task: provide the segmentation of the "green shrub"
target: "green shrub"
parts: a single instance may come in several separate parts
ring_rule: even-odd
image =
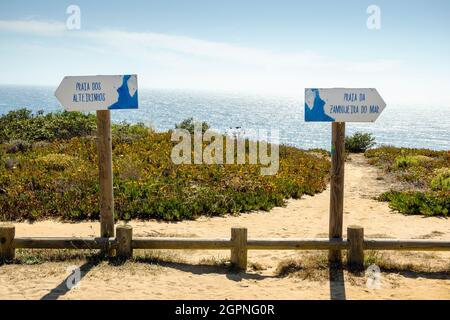
[[[192,134],[194,134],[195,125],[196,125],[202,128],[202,133],[206,132],[210,127],[206,122],[198,123],[194,122],[194,120],[192,117],[184,120],[180,123],[179,124],[175,124],[175,128],[178,129],[184,129],[188,131]]]
[[[360,153],[364,152],[375,145],[375,138],[369,133],[365,133],[357,132],[351,136],[345,138],[345,147],[347,152]]]
[[[414,192],[408,192],[390,191],[382,194],[378,199],[382,201],[388,201],[391,208],[405,214],[421,214],[427,216],[447,216],[450,211],[450,197],[448,194],[440,196],[434,193]]]
[[[449,209],[450,194],[449,190],[450,180],[450,151],[439,151],[424,149],[398,148],[390,146],[384,146],[379,148],[368,150],[365,154],[370,163],[378,166],[384,169],[386,173],[394,175],[400,183],[401,187],[401,191],[391,191],[381,195],[379,200],[388,201],[391,208],[406,214],[441,215],[445,216],[448,215]]]
[[[63,112],[43,114],[43,111],[33,115],[31,111],[26,109],[19,109],[21,110],[12,111],[0,117],[0,143],[18,139],[30,142],[39,141],[53,141],[59,139],[69,139],[73,137],[92,135],[96,129],[96,120],[95,115],[91,114],[86,115],[79,112]]]
[[[435,170],[442,168],[450,168],[450,151],[438,151],[426,149],[397,148],[390,146],[384,146],[378,148],[372,149],[365,152],[365,155],[371,164],[379,166],[387,172],[396,174],[399,180],[409,182],[415,185],[424,185],[428,186],[430,182],[435,176]]]
[[[405,169],[409,167],[417,166],[433,161],[433,158],[427,156],[421,155],[400,155],[402,156],[398,156],[395,160],[395,167],[401,169]]]
[[[392,146],[382,146],[377,148],[367,150],[365,153],[365,157],[367,157],[371,163],[380,166],[388,166],[392,168],[394,164],[397,157],[402,156],[417,156],[419,155],[428,157],[433,158],[436,163],[440,165],[444,165],[450,161],[450,155],[449,151],[441,151],[426,149],[405,148],[401,148]]]
[[[436,170],[435,171],[436,175],[431,181],[431,186],[433,190],[442,191],[450,191],[450,168],[441,168]]]
[[[35,161],[36,165],[41,166],[46,169],[49,170],[59,170],[61,171],[66,169],[75,164],[77,159],[74,157],[69,155],[63,154],[49,154],[44,156],[38,157]]]
[[[289,146],[280,146],[280,160],[278,173],[271,176],[260,176],[261,165],[205,165],[173,164],[170,157],[173,145],[170,132],[155,132],[141,124],[133,125],[121,123],[112,125],[115,213],[117,219],[159,219],[173,221],[195,218],[202,215],[213,216],[257,210],[269,210],[275,206],[283,206],[286,198],[300,198],[303,194],[313,195],[326,189],[330,166],[329,160]],[[71,130],[68,136],[79,135],[66,139],[57,139],[51,134],[48,140],[34,140],[32,149],[14,154],[0,153],[0,175],[0,220],[33,220],[51,217],[67,220],[99,219],[99,193],[96,139],[82,130]],[[18,113],[7,116],[18,121],[30,118],[28,113]],[[53,123],[55,116],[37,115],[33,116]],[[22,130],[21,135],[29,137],[33,135]],[[34,126],[25,126],[23,130],[34,130]],[[6,150],[2,144],[0,150]]]
[[[152,132],[153,130],[147,127],[143,123],[133,124],[129,124],[124,122],[119,124],[112,124],[112,133],[113,145],[125,143],[126,144],[130,144],[143,138],[146,137],[148,132]]]

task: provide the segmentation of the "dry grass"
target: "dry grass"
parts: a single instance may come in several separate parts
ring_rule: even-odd
[[[107,258],[101,254],[100,250],[86,250],[54,249],[50,250],[42,249],[16,249],[16,256],[12,263],[17,264],[29,265],[40,264],[47,262],[54,262],[77,261],[92,261],[90,262],[99,261]]]
[[[130,268],[134,265],[145,264],[163,267],[172,264],[177,264],[197,266],[217,267],[224,272],[232,272],[232,266],[228,258],[211,256],[202,258],[196,264],[186,260],[178,252],[167,250],[134,250],[134,255],[132,259],[126,262],[105,256],[98,250],[70,250],[66,249],[56,250],[34,249],[16,249],[16,257],[11,264],[30,265],[56,262],[86,263],[98,265],[106,264],[112,267]],[[434,253],[412,252],[393,252],[373,251],[367,250],[365,254],[365,268],[373,264],[377,265],[382,272],[406,274],[419,276],[425,274],[438,274],[442,277],[450,279],[450,262],[447,257]],[[274,274],[279,277],[292,277],[315,281],[327,281],[331,275],[330,270],[339,269],[339,266],[329,266],[326,251],[305,251],[296,258],[287,259],[279,262]],[[346,265],[346,258],[344,253],[342,268],[346,273],[348,280],[354,280],[359,277],[364,276],[364,272],[356,272],[348,269]],[[267,270],[267,267],[258,262],[249,262],[248,271],[260,271]]]
[[[30,265],[41,264],[51,262],[89,262],[93,263],[108,262],[112,265],[124,263],[118,259],[109,257],[101,253],[100,250],[88,250],[54,249],[50,250],[44,249],[17,249],[15,260],[8,262],[14,264]],[[151,250],[142,250],[138,249],[134,251],[134,256],[129,262],[157,264],[162,262],[167,263],[185,263],[187,262],[174,252],[173,251]]]
[[[202,265],[220,267],[229,268],[231,267],[231,263],[228,259],[217,257],[207,257],[200,259],[199,264]]]
[[[450,262],[444,258],[441,258],[434,253],[406,252],[399,252],[391,253],[376,251],[366,251],[364,266],[366,268],[374,264],[378,266],[382,272],[407,274],[410,276],[419,276],[428,274],[433,275],[438,275],[450,278]],[[342,269],[346,272],[346,279],[351,282],[359,282],[359,279],[364,276],[364,272],[360,272],[349,270],[346,263],[346,258],[344,254],[342,266],[330,266],[327,260],[327,252],[302,253],[298,259],[287,259],[280,262],[275,272],[278,277],[293,277],[300,278],[304,280],[321,281],[328,280],[330,276],[330,271]]]
[[[450,263],[448,260],[440,258],[434,253],[410,252],[394,252],[392,253],[376,251],[367,251],[365,257],[365,263],[366,267],[372,264],[374,264],[380,267],[381,271],[388,272],[394,272],[432,273],[442,273],[447,274],[450,278]]]
[[[248,264],[248,268],[253,271],[262,271],[267,270],[267,267],[261,264],[262,263],[254,262],[249,262]]]
[[[186,260],[182,258],[179,254],[173,251],[153,250],[140,249],[136,250],[133,250],[133,259],[131,259],[132,262],[141,263],[159,264],[162,263],[186,263]]]
[[[300,278],[304,280],[323,281],[328,279],[328,267],[327,254],[324,252],[309,252],[302,254],[300,259],[293,259],[293,258],[284,260],[279,263],[274,273],[279,277],[295,277]]]

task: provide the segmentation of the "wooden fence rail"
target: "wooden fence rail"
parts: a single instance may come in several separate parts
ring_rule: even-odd
[[[210,249],[212,250],[229,249],[233,249],[233,242],[229,239],[206,239],[184,238],[167,238],[134,238],[132,241],[132,247],[136,249],[192,249],[199,250],[203,249],[206,250]]]
[[[378,239],[365,239],[363,227],[356,226],[349,226],[347,230],[348,239],[247,239],[247,228],[232,228],[230,238],[212,239],[180,238],[133,238],[131,226],[118,226],[116,230],[116,238],[110,238],[34,237],[15,237],[15,226],[0,226],[0,260],[12,260],[15,256],[15,249],[22,248],[61,249],[99,249],[107,252],[112,249],[116,251],[117,256],[126,259],[132,257],[133,249],[180,249],[203,250],[231,250],[231,261],[238,270],[246,270],[247,264],[247,250],[347,250],[348,264],[356,268],[362,268],[364,263],[364,250],[390,250],[433,251],[450,251],[450,241],[420,240]]]
[[[421,251],[450,251],[450,241],[424,240],[413,240],[391,239],[369,239],[365,238],[364,241],[364,249],[371,250],[398,250]]]
[[[13,248],[24,248],[47,249],[100,249],[104,250],[109,248],[112,249],[117,249],[117,242],[115,238],[82,238],[48,237],[18,237],[13,240],[12,245]]]
[[[308,239],[307,238],[301,239],[289,238],[291,239],[277,238],[273,238],[271,239],[249,239],[247,243],[247,248],[250,250],[344,250],[348,248],[348,242],[344,239],[330,239],[326,238]]]

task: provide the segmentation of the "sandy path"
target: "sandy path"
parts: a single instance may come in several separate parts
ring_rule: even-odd
[[[47,298],[77,299],[82,298],[105,299],[200,299],[204,298],[231,299],[326,299],[333,298],[364,299],[384,298],[389,299],[450,299],[450,276],[440,273],[382,273],[382,289],[367,289],[364,277],[354,278],[345,273],[345,282],[323,280],[306,280],[296,277],[279,278],[273,275],[279,262],[287,258],[301,258],[303,253],[291,251],[249,251],[249,261],[261,264],[265,270],[238,275],[229,273],[222,267],[205,265],[205,259],[229,259],[229,253],[225,251],[173,251],[162,253],[178,263],[168,262],[157,265],[149,263],[127,263],[121,266],[111,266],[103,262],[84,273],[80,288],[67,292],[64,285],[67,265],[82,265],[84,261],[74,261],[33,265],[5,265],[0,267],[0,299],[30,298],[34,299]],[[248,227],[249,237],[326,237],[328,228],[329,189],[318,195],[288,202],[287,207],[274,209],[269,212],[257,212],[239,216],[207,218],[177,223],[131,221],[136,236],[229,237],[231,227],[238,226]],[[347,225],[356,224],[364,226],[366,237],[450,239],[450,220],[441,218],[426,218],[392,213],[386,204],[370,199],[389,187],[384,180],[376,179],[381,174],[376,168],[368,166],[363,156],[352,155],[346,166],[344,217],[344,231]],[[83,223],[71,224],[46,221],[32,224],[16,223],[16,236],[94,236],[99,234],[99,223]],[[392,253],[400,261],[425,262],[431,266],[449,266],[450,257],[449,253]]]

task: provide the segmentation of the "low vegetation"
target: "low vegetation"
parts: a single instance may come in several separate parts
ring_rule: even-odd
[[[436,151],[425,149],[396,148],[394,147],[386,146],[366,151],[365,155],[371,164],[377,165],[396,179],[398,187],[381,195],[378,200],[388,201],[391,208],[406,214],[421,214],[427,216],[448,216],[450,212],[450,151]]]
[[[183,120],[180,124],[175,124],[175,128],[178,129],[183,129],[189,131],[189,133],[194,134],[195,130],[195,125],[197,125],[202,131],[202,133],[205,133],[211,127],[205,122],[199,123],[195,123],[193,117]]]
[[[75,137],[91,135],[95,132],[96,126],[96,119],[94,115],[90,114],[88,115],[76,112],[49,113],[44,115],[43,111],[33,115],[30,110],[24,109],[12,111],[7,114],[0,117],[0,143],[7,143],[13,152],[15,146],[30,146],[30,143],[38,141],[54,141],[58,139],[69,139]]]
[[[260,165],[173,165],[170,156],[172,148],[177,142],[171,142],[171,132],[155,132],[141,124],[114,124],[113,129],[113,157],[115,210],[116,218],[125,220],[153,218],[172,221],[195,218],[201,215],[212,216],[256,210],[269,210],[275,206],[283,206],[286,198],[299,198],[305,194],[312,195],[325,190],[330,164],[327,157],[318,156],[316,152],[309,152],[286,146],[280,146],[280,168],[277,174],[272,176],[260,176]],[[32,220],[52,217],[68,220],[97,219],[99,215],[98,195],[99,191],[95,132],[96,126],[95,116],[72,112],[53,113],[47,114],[40,113],[33,115],[29,110],[19,110],[0,116],[0,220]],[[189,120],[179,126],[190,126]]]
[[[345,148],[347,152],[356,153],[362,153],[364,152],[375,145],[375,138],[369,133],[356,132],[356,133],[351,136],[347,136],[345,139]]]

